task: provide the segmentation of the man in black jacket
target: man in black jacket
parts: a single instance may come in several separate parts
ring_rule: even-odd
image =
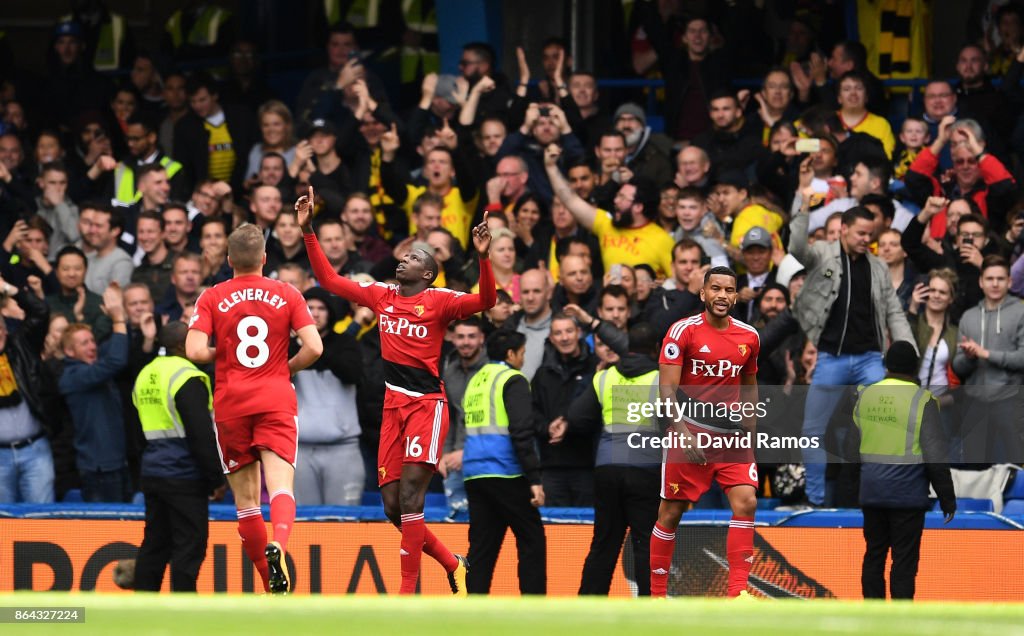
[[[717,89],[728,85],[729,74],[725,57],[721,50],[712,52],[710,45],[711,28],[706,18],[694,17],[687,22],[683,38],[684,46],[675,45],[670,34],[658,17],[656,8],[641,19],[641,23],[657,53],[659,62],[666,84],[665,128],[676,141],[691,140],[709,128],[711,124],[707,116],[706,106],[709,95]]]
[[[579,594],[608,595],[615,566],[628,528],[634,555],[633,580],[637,582],[639,596],[650,596],[649,555],[650,534],[658,515],[661,450],[637,444],[638,439],[659,436],[657,423],[653,418],[631,423],[623,402],[648,402],[658,383],[658,363],[656,357],[659,340],[649,325],[639,323],[629,331],[629,352],[612,368],[599,371],[585,391],[573,401],[568,413],[568,430],[564,419],[554,432],[584,435],[600,431],[594,480],[595,490],[594,535],[584,566]]]
[[[197,74],[189,80],[187,88],[191,109],[175,126],[173,157],[181,163],[185,182],[192,184],[208,179],[228,181],[235,192],[242,192],[250,149],[255,140],[256,126],[251,115],[241,108],[220,106],[216,83],[206,74]]]
[[[558,442],[551,435],[552,428],[563,422],[574,399],[588,388],[598,360],[581,339],[581,332],[573,318],[562,312],[553,316],[542,363],[532,380],[533,416],[538,441],[545,494],[547,505],[555,507],[591,507],[594,499],[593,478],[593,460],[594,448],[592,435],[574,435]]]
[[[51,389],[56,385],[43,365],[40,356],[49,322],[49,310],[45,303],[28,290],[19,290],[0,278],[0,298],[13,297],[25,313],[25,319],[14,334],[9,334],[5,322],[0,319],[0,409],[4,413],[0,433],[0,503],[52,503],[54,499],[54,465],[48,438],[47,424],[61,421],[49,410],[60,401]]]

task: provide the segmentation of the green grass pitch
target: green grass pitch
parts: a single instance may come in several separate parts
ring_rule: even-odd
[[[735,601],[716,599],[627,600],[599,598],[414,598],[358,596],[340,597],[307,596],[299,597],[151,595],[117,595],[38,593],[0,594],[0,607],[86,607],[85,624],[0,625],[0,633],[71,634],[201,636],[209,634],[219,636],[334,634],[470,635],[589,636],[640,634],[648,636],[667,634],[852,634],[931,634],[984,635],[1024,634],[1024,605],[872,603],[831,601]]]

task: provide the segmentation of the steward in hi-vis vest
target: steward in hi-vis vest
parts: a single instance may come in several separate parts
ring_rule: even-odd
[[[614,570],[628,529],[634,556],[631,580],[635,582],[640,596],[650,596],[650,535],[659,515],[662,450],[646,442],[661,435],[658,419],[651,417],[643,417],[639,409],[642,405],[654,403],[659,397],[658,341],[652,328],[645,322],[633,327],[629,333],[629,353],[614,366],[598,371],[593,378],[592,390],[585,392],[573,402],[568,414],[568,431],[573,434],[600,433],[594,477],[594,533],[581,578],[579,594],[608,595]]]
[[[861,468],[860,501],[864,515],[864,534],[867,546],[862,567],[862,585],[864,598],[886,598],[884,567],[891,548],[892,565],[890,575],[891,598],[913,599],[925,514],[930,509],[929,484],[934,488],[947,524],[952,520],[957,508],[946,442],[940,421],[938,403],[931,393],[917,384],[919,361],[914,345],[906,341],[896,341],[890,348],[885,357],[887,378],[861,389],[852,415],[859,441]]]
[[[147,443],[142,458],[141,483],[146,505],[146,523],[143,541],[136,560],[135,590],[160,591],[168,562],[171,568],[171,590],[195,592],[198,573],[206,554],[208,534],[208,501],[224,484],[211,420],[212,396],[209,377],[185,357],[184,348],[187,325],[176,321],[164,326],[158,334],[159,343],[166,352],[145,366],[138,375],[132,395]]]
[[[546,539],[538,508],[544,504],[544,493],[540,478],[539,459],[535,446],[529,383],[520,371],[525,357],[525,335],[509,330],[497,330],[487,339],[487,354],[492,362],[483,366],[470,380],[463,398],[466,432],[463,460],[463,471],[470,515],[469,540],[469,560],[471,567],[467,575],[467,588],[470,594],[488,594],[496,561],[507,530],[511,529],[516,538],[519,564],[519,587],[522,594],[546,594]]]

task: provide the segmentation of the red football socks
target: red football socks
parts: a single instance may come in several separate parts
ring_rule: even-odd
[[[651,596],[663,598],[667,596],[667,586],[675,544],[675,533],[671,530],[663,527],[656,522],[650,538]]]
[[[428,529],[424,525],[424,537],[423,552],[434,559],[443,566],[446,572],[451,573],[458,567],[458,561],[452,552]]]
[[[729,566],[728,591],[728,597],[737,597],[747,586],[748,578],[753,564],[754,534],[754,517],[733,517],[730,522],[727,537],[727,558]]]
[[[270,515],[273,528],[273,540],[280,544],[282,551],[286,552],[288,540],[295,520],[296,506],[293,493],[287,490],[278,490],[270,495]]]
[[[238,530],[245,552],[256,568],[262,580],[264,591],[269,592],[269,578],[268,567],[265,552],[267,541],[266,527],[259,507],[237,510],[238,524]]]
[[[421,559],[424,548],[425,533],[426,531],[423,512],[415,514],[401,515],[401,528],[402,536],[400,556],[402,580],[399,594],[415,594],[419,576]]]

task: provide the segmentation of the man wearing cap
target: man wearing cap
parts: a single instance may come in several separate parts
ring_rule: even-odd
[[[42,85],[38,103],[43,107],[45,114],[38,122],[33,118],[33,124],[55,128],[73,121],[87,111],[101,111],[107,109],[113,93],[113,86],[107,78],[98,74],[85,59],[85,44],[81,25],[76,22],[60,22],[54,30],[51,55],[48,56],[47,72]]]
[[[929,484],[935,489],[947,525],[956,513],[956,501],[939,414],[939,403],[929,391],[920,387],[917,377],[919,361],[914,345],[906,341],[893,342],[885,357],[886,375],[883,380],[859,389],[860,394],[854,408],[853,419],[859,438],[861,468],[860,483],[860,501],[864,517],[863,533],[867,544],[862,567],[862,589],[864,598],[885,598],[885,563],[891,548],[890,593],[891,599],[913,599],[926,511],[930,509]]]
[[[663,134],[653,132],[647,124],[645,111],[638,105],[630,102],[622,105],[616,110],[613,119],[613,127],[624,135],[626,144],[626,153],[625,164],[634,174],[651,180],[659,186],[672,180],[673,172],[669,155],[672,141]]]
[[[324,200],[329,214],[334,215],[339,214],[344,208],[345,198],[353,189],[351,178],[348,168],[343,162],[336,150],[337,132],[334,123],[326,119],[316,119],[312,123],[308,139],[313,151],[314,157],[310,163],[312,168],[309,178],[309,183]]]
[[[733,316],[744,322],[752,323],[756,314],[757,298],[764,287],[775,282],[775,274],[771,267],[772,238],[768,231],[761,227],[753,227],[744,236],[740,245],[743,263],[746,269],[746,273],[739,276],[737,282],[739,297],[733,309]]]

